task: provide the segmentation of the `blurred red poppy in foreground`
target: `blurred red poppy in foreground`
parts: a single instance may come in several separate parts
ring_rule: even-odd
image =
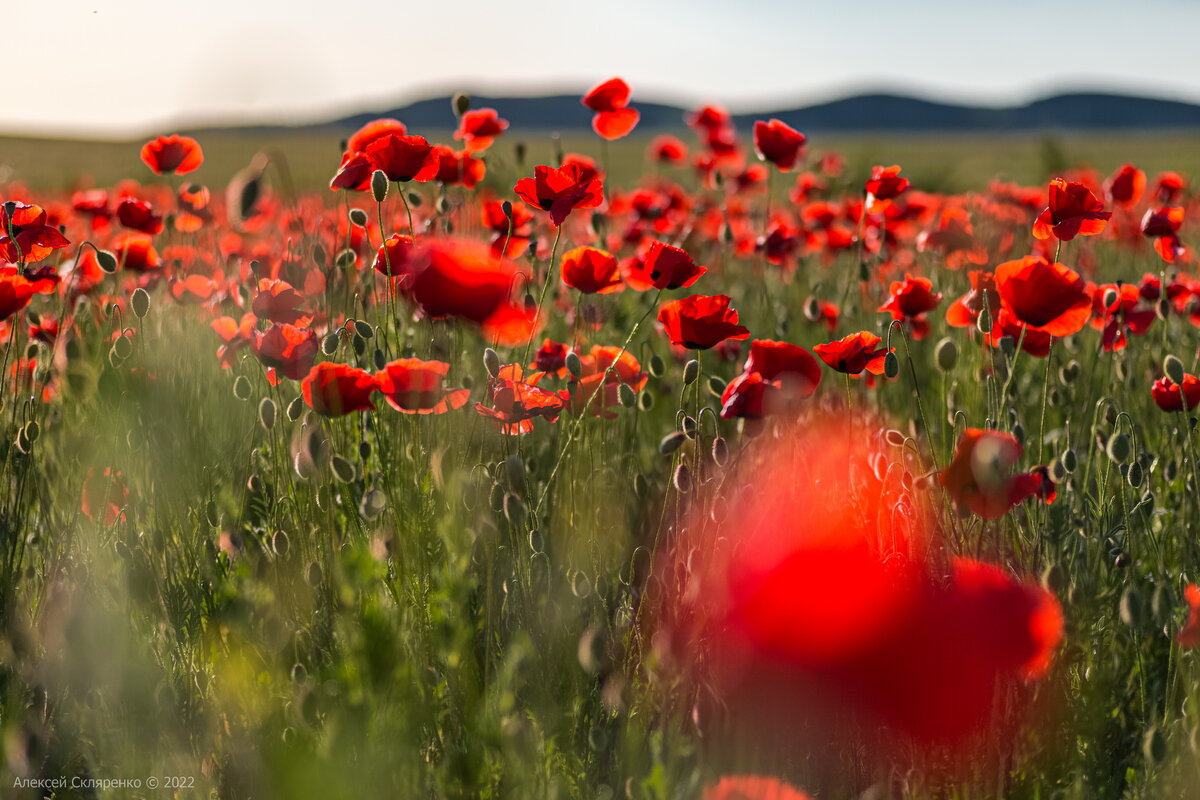
[[[1012,469],[1022,455],[1022,445],[1014,436],[994,430],[968,428],[961,434],[953,460],[939,475],[939,481],[958,505],[985,519],[996,519],[1003,516],[1012,508],[1030,497],[1040,497],[1050,504],[1055,498],[1056,492],[1046,467],[1039,467],[1027,473],[1011,474]]]
[[[585,167],[577,163],[569,163],[560,168],[541,165],[535,166],[535,176],[519,179],[514,187],[515,193],[532,206],[549,212],[552,223],[560,227],[574,208],[586,209],[598,207],[603,201],[603,189],[600,180],[588,174]]]
[[[1184,626],[1177,634],[1176,641],[1182,648],[1191,648],[1200,647],[1200,588],[1195,584],[1189,584],[1184,591],[1185,598],[1189,607],[1188,617]]]
[[[441,414],[453,409],[461,408],[469,399],[469,389],[449,389],[444,383],[450,365],[440,361],[425,361],[415,358],[401,358],[389,363],[375,376],[379,391],[393,408],[405,414]]]
[[[109,526],[126,519],[124,508],[129,504],[130,492],[120,471],[105,467],[102,472],[97,472],[94,468],[89,470],[83,485],[81,504],[81,512],[93,521]]]
[[[1049,204],[1040,214],[1034,224],[1033,233],[1037,239],[1046,239],[1052,236],[1061,241],[1070,241],[1078,235],[1095,235],[1101,233],[1113,214],[1104,210],[1103,203],[1083,184],[1056,178],[1049,185]]]
[[[708,350],[727,339],[742,340],[749,338],[749,330],[739,324],[738,312],[730,307],[731,298],[723,295],[711,296],[694,295],[665,304],[659,310],[658,319],[671,342],[678,346],[694,350]]]
[[[57,284],[57,280],[35,278],[31,280],[25,277],[16,266],[0,266],[0,320],[6,319],[27,306],[35,293],[53,293]]]
[[[1086,325],[1092,314],[1092,300],[1087,291],[1086,283],[1079,274],[1059,263],[1051,263],[1040,257],[1031,255],[1021,259],[1000,264],[994,272],[995,285],[1003,307],[1011,311],[1014,317],[1029,328],[1052,336],[1061,337],[1076,333]]]
[[[203,152],[198,142],[191,137],[176,135],[159,137],[146,143],[141,150],[141,160],[157,175],[168,173],[179,175],[190,173],[200,167],[203,162]]]
[[[594,87],[585,94],[581,101],[583,105],[595,112],[592,123],[594,131],[604,139],[613,140],[620,138],[631,132],[639,120],[640,114],[637,110],[628,107],[631,91],[627,83],[620,78],[613,78]]]
[[[726,480],[726,500],[714,515],[702,506],[692,514],[657,575],[666,617],[660,650],[702,685],[698,719],[714,718],[712,736],[727,732],[741,746],[747,737],[794,742],[796,748],[829,741],[834,721],[856,716],[866,730],[886,722],[899,753],[906,741],[970,747],[1006,746],[1025,713],[1026,683],[1045,675],[1062,634],[1062,616],[1057,601],[1036,584],[1020,580],[999,567],[948,555],[928,499],[900,479],[902,454],[872,446],[859,432],[849,436],[843,417],[786,425],[777,437],[761,437],[741,453],[739,470]]]
[[[776,778],[756,775],[722,776],[717,783],[706,788],[701,800],[811,800],[809,796],[792,786]]]
[[[1182,411],[1186,407],[1189,411],[1195,409],[1200,402],[1200,379],[1190,374],[1185,374],[1182,385],[1176,384],[1168,376],[1163,376],[1154,382],[1151,388],[1152,398],[1161,410],[1168,411]]]
[[[375,408],[370,396],[379,388],[375,378],[364,370],[344,364],[325,362],[315,365],[301,383],[301,391],[306,404],[319,414],[329,417],[339,417],[356,411],[371,410]]]

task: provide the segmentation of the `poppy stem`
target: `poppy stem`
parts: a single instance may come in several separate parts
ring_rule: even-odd
[[[557,230],[545,276],[536,309],[534,322],[521,364],[524,365],[528,363],[533,342],[537,334],[537,321],[541,319],[544,304],[549,287],[553,281],[554,271],[562,230],[561,224]]]
[[[397,181],[397,188],[404,206],[406,212],[410,238],[415,245],[415,231],[411,209],[405,192]]]

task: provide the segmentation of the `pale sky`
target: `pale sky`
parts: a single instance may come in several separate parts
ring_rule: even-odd
[[[579,91],[616,74],[629,81],[637,98],[688,103],[710,101],[748,112],[832,99],[859,90],[880,88],[988,105],[1025,101],[1064,88],[1102,89],[1200,101],[1200,50],[1188,37],[1200,28],[1200,2],[1191,0],[1095,0],[1083,3],[921,0],[798,1],[774,0],[421,0],[0,0],[0,33],[6,74],[0,83],[0,131],[95,136],[141,135],[203,123],[319,121],[358,111],[378,110],[453,90],[531,95],[549,91]]]

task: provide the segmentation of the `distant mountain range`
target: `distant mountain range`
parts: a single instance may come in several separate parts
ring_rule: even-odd
[[[1057,95],[1018,106],[998,108],[951,104],[892,94],[866,94],[810,106],[735,115],[734,120],[739,129],[747,130],[756,119],[778,118],[804,132],[1025,132],[1045,130],[1130,130],[1200,129],[1200,104],[1106,93],[1071,93]],[[472,107],[495,107],[513,130],[572,132],[590,128],[591,112],[580,104],[580,95],[556,95],[541,97],[494,97],[472,96]],[[405,106],[359,114],[327,123],[332,127],[351,129],[378,117],[397,117],[415,130],[443,130],[455,125],[449,96],[418,101]],[[686,109],[666,104],[635,101],[633,105],[642,113],[638,131],[646,134],[681,129]]]

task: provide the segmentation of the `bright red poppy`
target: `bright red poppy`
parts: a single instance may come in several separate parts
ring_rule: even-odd
[[[198,142],[191,137],[176,135],[159,137],[146,143],[141,150],[141,159],[157,176],[167,173],[182,175],[192,172],[201,166],[204,159],[202,150]]]
[[[1085,282],[1079,274],[1059,263],[1051,263],[1041,257],[1031,255],[1018,260],[1006,262],[997,266],[994,275],[996,286],[1002,305],[1010,311],[1016,319],[1033,330],[1059,337],[1075,334],[1088,323],[1092,312],[1092,302]]]
[[[289,379],[300,380],[306,376],[312,367],[318,351],[318,341],[315,331],[309,328],[300,328],[284,323],[274,323],[265,331],[254,330],[251,334],[250,345],[252,352],[264,366],[277,371]]]
[[[1146,173],[1131,164],[1124,164],[1115,171],[1105,184],[1105,191],[1110,203],[1118,207],[1129,208],[1136,205],[1141,198],[1146,188]]]
[[[445,413],[450,410],[461,408],[469,400],[469,389],[453,389],[445,386],[445,379],[449,370],[449,364],[439,361],[426,361],[415,358],[401,358],[388,363],[375,377],[379,391],[393,408],[402,413],[424,415]]]
[[[631,91],[627,83],[619,78],[613,78],[594,87],[585,94],[581,100],[582,104],[595,112],[592,123],[594,131],[603,138],[609,140],[619,139],[630,133],[640,119],[640,113],[636,110],[628,107]]]
[[[0,260],[20,264],[40,261],[50,255],[54,250],[66,247],[71,243],[57,228],[49,224],[47,212],[38,206],[10,200],[0,205]]]
[[[552,423],[557,422],[565,404],[558,393],[543,389],[537,386],[544,374],[537,371],[526,376],[519,365],[505,365],[496,378],[489,380],[487,393],[492,405],[477,403],[475,409],[479,414],[493,419],[500,430],[509,435],[524,434],[533,431],[533,419],[540,418]]]
[[[258,280],[257,292],[251,305],[251,311],[260,319],[293,325],[307,314],[300,308],[305,299],[287,281],[266,278]]]
[[[952,461],[939,475],[939,481],[957,505],[985,519],[996,519],[1002,517],[1012,508],[1030,497],[1040,497],[1048,503],[1054,500],[1056,492],[1045,468],[1041,467],[1027,473],[1013,474],[1012,469],[1021,457],[1023,449],[1019,441],[1010,434],[988,429],[967,428],[961,435]]]
[[[367,144],[365,148],[365,154],[371,168],[383,171],[391,182],[427,182],[436,178],[440,165],[440,161],[433,152],[431,144],[422,136],[398,135],[389,133],[381,136]]]
[[[1102,232],[1111,216],[1111,212],[1105,211],[1103,204],[1085,185],[1057,178],[1051,181],[1049,188],[1049,203],[1036,220],[1033,229],[1034,236],[1039,239],[1047,239],[1052,236],[1061,241],[1070,241],[1078,235],[1095,235]]]
[[[681,248],[666,244],[660,241],[653,241],[641,258],[634,258],[626,261],[623,270],[625,280],[631,288],[640,291],[652,289],[670,290],[689,287],[707,272],[707,268],[696,264],[688,253]]]
[[[677,137],[665,134],[657,137],[653,140],[648,148],[647,152],[649,159],[657,163],[678,165],[686,162],[688,153],[687,146]]]
[[[126,196],[119,200],[117,208],[117,217],[121,224],[126,228],[151,235],[159,234],[163,229],[164,225],[163,217],[155,213],[150,203],[138,199],[138,198]]]
[[[491,108],[482,108],[467,111],[461,116],[459,126],[454,135],[455,140],[463,140],[466,153],[473,154],[486,150],[509,126],[508,121],[501,118],[496,110]]]
[[[897,165],[890,166],[876,166],[872,168],[872,172],[865,185],[868,201],[869,210],[879,210],[908,190],[910,183],[908,179],[901,176],[901,167]]]
[[[374,376],[364,370],[344,364],[329,362],[323,362],[312,367],[301,383],[301,391],[306,404],[319,414],[329,417],[336,417],[359,411],[375,409],[371,396],[379,387]]]
[[[874,375],[882,374],[889,349],[879,346],[882,341],[880,337],[867,331],[860,331],[833,342],[813,346],[813,352],[832,369],[842,373],[854,375],[860,374],[865,370]]]
[[[738,775],[734,776],[722,776],[716,783],[705,788],[702,800],[812,800],[809,796],[787,783],[776,778],[756,775]]]
[[[58,282],[54,279],[37,277],[27,278],[18,267],[10,265],[0,265],[0,320],[5,320],[27,306],[34,295],[40,293],[49,294],[54,292]]]
[[[1184,590],[1184,597],[1188,605],[1188,617],[1183,628],[1176,634],[1176,641],[1182,648],[1194,648],[1200,646],[1200,588],[1195,584],[1189,584]]]
[[[401,122],[392,118],[382,118],[366,123],[350,136],[347,142],[347,151],[351,153],[366,153],[366,146],[385,135],[403,136],[407,134],[407,127]]]
[[[760,159],[772,163],[782,171],[786,172],[792,169],[802,154],[806,139],[805,135],[778,119],[772,119],[768,122],[756,121],[753,128],[753,136],[755,149]]]
[[[577,163],[569,163],[560,168],[541,165],[535,166],[535,176],[519,179],[514,187],[515,193],[532,206],[549,212],[552,223],[560,227],[573,209],[597,208],[604,200],[602,184],[598,178],[588,176],[587,168]]]
[[[411,236],[397,233],[389,236],[377,251],[372,267],[381,274],[386,276],[404,278],[409,275],[409,267],[412,256],[413,246],[413,240]]]
[[[1154,402],[1164,411],[1183,411],[1185,407],[1189,411],[1194,410],[1200,403],[1200,379],[1190,374],[1184,374],[1183,385],[1176,384],[1167,376],[1161,377],[1152,384],[1151,391]]]
[[[457,153],[449,147],[435,144],[432,149],[433,155],[438,161],[438,170],[434,179],[446,185],[461,185],[468,189],[475,187],[486,175],[486,165],[482,159],[473,157],[467,150]]]
[[[890,295],[887,301],[877,309],[881,312],[890,312],[895,320],[915,318],[936,308],[942,300],[942,293],[932,292],[932,284],[929,279],[906,274],[904,281],[891,282]]]
[[[1184,220],[1185,209],[1179,206],[1148,209],[1141,223],[1141,231],[1144,236],[1154,238],[1154,249],[1165,262],[1173,263],[1183,255],[1185,249],[1178,234]]]
[[[739,418],[757,419],[781,409],[789,399],[810,397],[820,384],[822,373],[819,362],[804,348],[784,342],[757,339],[752,341],[749,355],[741,374],[728,383],[721,397],[721,416],[726,419]]]
[[[115,239],[112,244],[112,251],[122,269],[138,272],[149,272],[159,269],[162,265],[159,254],[153,244],[153,240],[150,236],[137,232],[126,232]]]
[[[993,274],[985,271],[974,270],[967,273],[971,284],[971,290],[953,302],[946,311],[946,320],[948,325],[961,328],[974,326],[984,307],[988,308],[991,319],[995,320],[1000,307],[1000,301]]]
[[[731,298],[724,295],[709,296],[693,295],[662,305],[659,311],[658,319],[670,341],[677,346],[693,350],[707,350],[728,339],[743,340],[749,338],[750,331],[738,323],[738,312],[730,307]]]
[[[606,294],[621,291],[624,287],[617,259],[611,253],[594,247],[582,246],[569,251],[561,257],[561,275],[563,283],[585,294]]]

